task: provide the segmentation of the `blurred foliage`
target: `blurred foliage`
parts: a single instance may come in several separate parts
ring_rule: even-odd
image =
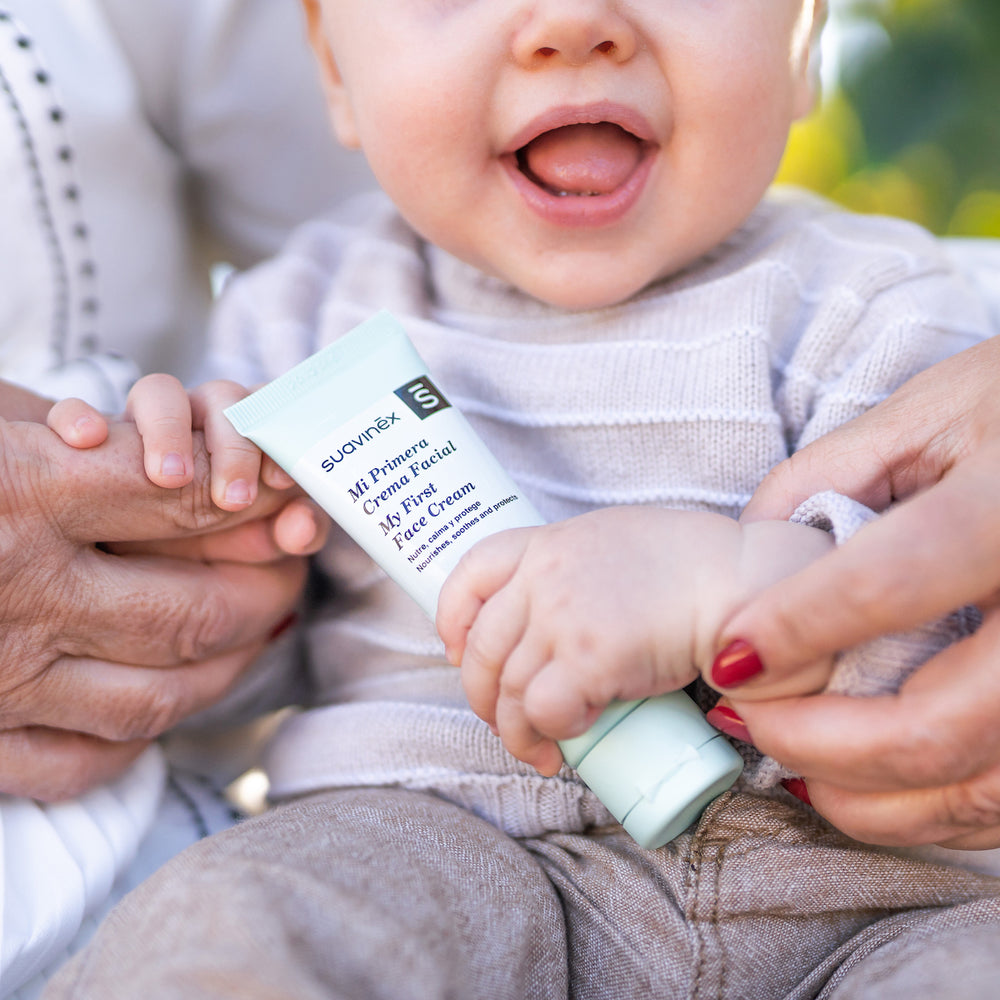
[[[838,57],[838,79],[809,118],[795,126],[778,180],[807,186],[854,210],[904,216],[942,234],[1000,237],[1000,0],[833,0],[836,36],[845,40]]]

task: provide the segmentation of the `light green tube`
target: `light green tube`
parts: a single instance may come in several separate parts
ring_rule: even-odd
[[[463,554],[479,540],[496,531],[545,523],[466,421],[438,389],[399,322],[383,311],[224,412],[236,429],[274,459],[434,619],[440,587]],[[586,735],[560,743],[564,756],[634,838],[644,847],[660,847],[692,824],[707,804],[736,780],[743,765],[740,757],[681,691],[608,708]]]

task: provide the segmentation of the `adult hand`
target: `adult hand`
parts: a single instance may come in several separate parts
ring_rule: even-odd
[[[198,452],[194,485],[170,492],[151,485],[142,471],[141,444],[132,427],[114,424],[106,444],[84,452],[69,448],[42,424],[0,422],[0,632],[0,791],[50,800],[71,796],[116,774],[152,740],[184,717],[216,701],[293,611],[306,572],[302,559],[278,558],[275,543],[263,541],[261,522],[248,528],[261,543],[251,562],[201,561],[199,555],[221,560],[237,555],[241,535],[225,534],[212,541],[212,530],[267,516],[286,503],[286,497],[265,490],[255,507],[236,516],[213,507],[207,489],[207,457]],[[189,559],[165,555],[172,543]]]
[[[938,842],[957,847],[982,848],[1000,845],[1000,577],[1000,525],[996,500],[1000,489],[1000,337],[963,352],[914,378],[881,405],[793,456],[767,478],[745,511],[744,520],[787,516],[805,497],[824,489],[839,490],[880,511],[903,501],[836,551],[758,595],[730,619],[721,633],[720,648],[740,638],[757,654],[760,672],[728,693],[757,746],[805,776],[811,802],[835,825],[861,840],[886,844]],[[884,633],[909,628],[967,604],[977,604],[986,618],[979,633],[928,661],[894,697],[856,699],[828,696],[767,702],[768,692],[786,676],[817,658]]]

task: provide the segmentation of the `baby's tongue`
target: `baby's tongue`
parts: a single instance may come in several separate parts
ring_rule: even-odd
[[[523,149],[523,163],[534,181],[553,191],[574,194],[606,194],[620,187],[632,173],[639,161],[641,153],[639,140],[615,124],[606,123],[580,124],[563,127],[544,133]]]

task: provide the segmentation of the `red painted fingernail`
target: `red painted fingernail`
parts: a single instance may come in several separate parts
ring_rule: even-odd
[[[751,744],[753,740],[745,723],[740,715],[727,706],[717,706],[706,713],[706,718],[709,723],[729,737]]]
[[[297,612],[292,612],[276,625],[268,637],[268,642],[273,642],[290,629],[299,621],[299,616]]]
[[[751,645],[742,639],[736,639],[719,652],[712,664],[711,675],[714,684],[721,688],[734,687],[744,683],[763,671],[763,665],[758,655]]]
[[[808,805],[812,805],[805,781],[799,778],[784,779],[781,783],[786,790],[796,798]]]

